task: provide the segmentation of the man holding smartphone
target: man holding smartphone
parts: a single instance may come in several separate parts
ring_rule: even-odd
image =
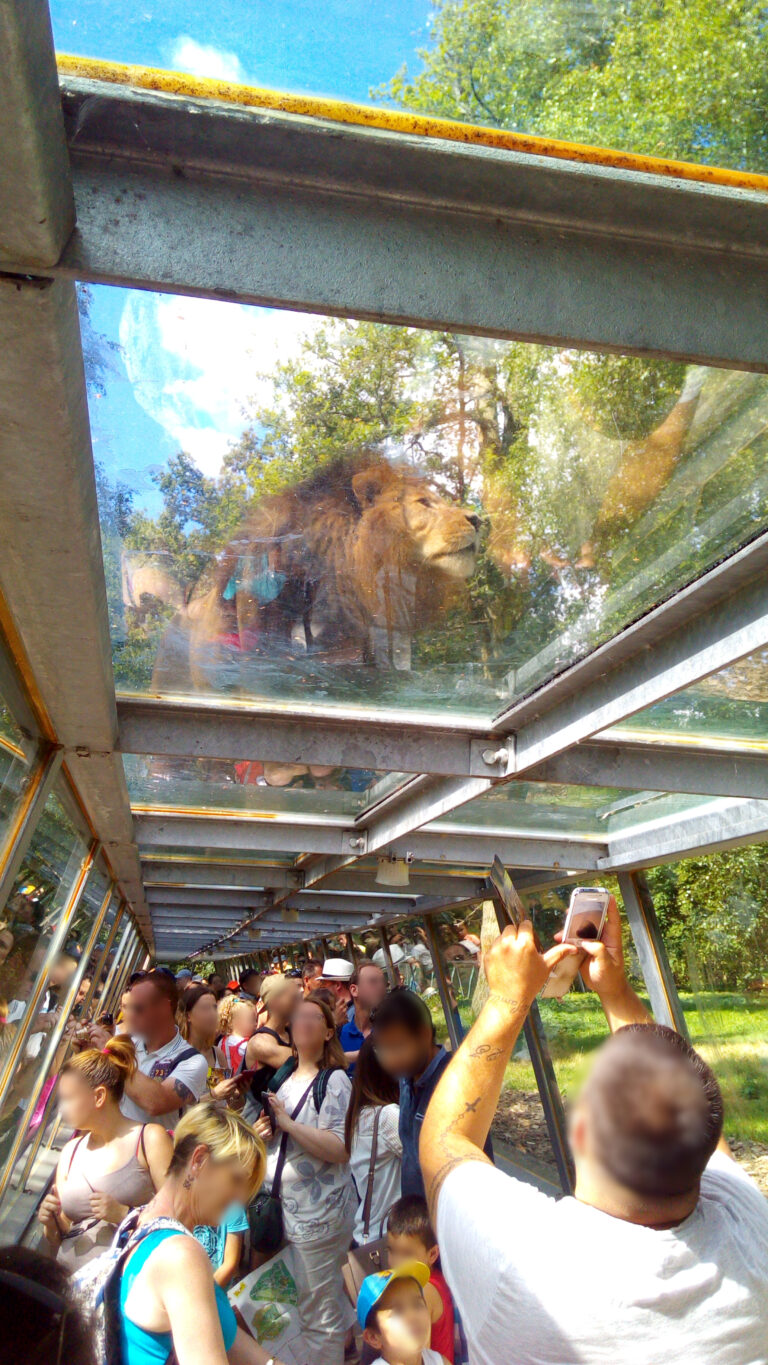
[[[625,977],[618,906],[610,898],[602,941],[584,939],[540,954],[530,921],[506,929],[484,957],[490,998],[436,1090],[422,1127],[420,1158],[444,1271],[466,1328],[473,1365],[529,1365],[567,1361],[630,1365],[657,1365],[661,1361],[695,1361],[697,1365],[764,1365],[768,1358],[768,1201],[729,1155],[722,1139],[723,1105],[716,1079],[705,1063],[677,1033],[654,1024]],[[592,1072],[570,1118],[570,1136],[576,1171],[575,1196],[557,1200],[489,1165],[482,1151],[503,1084],[505,1068],[529,1008],[555,966],[570,953],[585,953],[582,978],[600,997],[612,1036],[599,1052]]]

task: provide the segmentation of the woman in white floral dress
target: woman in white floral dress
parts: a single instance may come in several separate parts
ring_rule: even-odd
[[[287,1133],[287,1147],[280,1188],[285,1236],[294,1251],[300,1323],[310,1365],[344,1365],[344,1337],[354,1318],[343,1288],[342,1269],[351,1240],[357,1199],[350,1173],[344,1138],[346,1114],[351,1088],[331,1012],[325,1001],[310,994],[298,1007],[292,1019],[292,1038],[297,1067],[270,1100],[278,1132],[270,1146],[267,1185],[272,1182],[282,1136]]]

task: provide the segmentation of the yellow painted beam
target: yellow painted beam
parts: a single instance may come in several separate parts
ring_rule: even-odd
[[[356,126],[514,152],[720,186],[768,193],[768,175],[703,165],[597,147],[388,109],[319,97],[289,93],[152,68],[104,61],[65,54],[56,54],[59,74],[186,98],[213,100],[242,107],[278,111]]]

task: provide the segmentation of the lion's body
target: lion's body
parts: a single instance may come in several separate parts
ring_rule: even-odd
[[[410,668],[411,637],[418,629],[438,619],[474,571],[478,550],[478,518],[442,500],[425,480],[376,456],[368,454],[336,462],[284,493],[265,497],[221,555],[210,587],[193,595],[186,609],[172,623],[155,668],[154,687],[168,691],[210,691],[226,658],[241,657],[311,654],[331,662],[369,663],[384,668]]]

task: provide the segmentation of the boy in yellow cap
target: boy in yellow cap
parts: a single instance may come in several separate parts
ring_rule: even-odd
[[[444,1356],[429,1347],[432,1324],[423,1293],[430,1276],[429,1268],[420,1261],[406,1261],[396,1268],[369,1275],[363,1282],[357,1299],[357,1314],[365,1342],[379,1353],[373,1365],[449,1365]]]

